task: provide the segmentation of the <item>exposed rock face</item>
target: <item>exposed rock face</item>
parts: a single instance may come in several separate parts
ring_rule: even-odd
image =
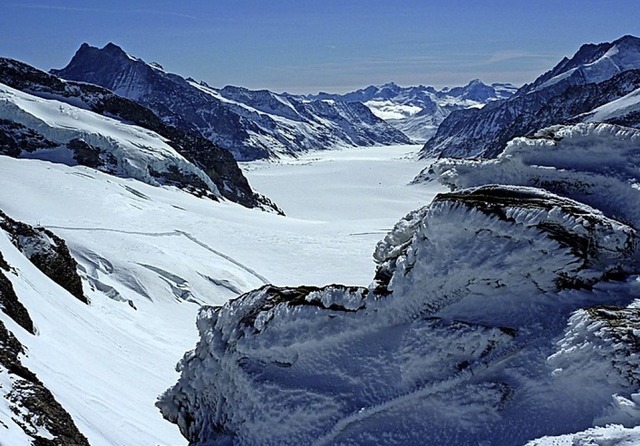
[[[186,131],[198,133],[231,152],[239,161],[272,157],[282,153],[294,155],[300,151],[322,149],[340,144],[348,146],[408,143],[408,138],[399,131],[374,116],[366,107],[356,104],[315,101],[304,101],[264,90],[254,91],[236,87],[226,87],[220,90],[164,71],[156,64],[148,64],[127,54],[117,45],[110,43],[100,50],[83,43],[67,67],[51,72],[66,79],[93,83],[109,89],[120,95],[134,100],[154,111],[166,123]]]
[[[583,309],[599,305],[629,305],[639,294],[640,282],[627,279],[640,272],[637,231],[581,203],[533,188],[488,186],[438,196],[430,206],[410,213],[379,243],[374,256],[379,268],[369,289],[339,286],[285,289],[268,286],[244,295],[220,308],[203,307],[197,323],[201,338],[194,351],[187,353],[178,367],[182,374],[178,384],[157,402],[164,416],[178,425],[190,444],[367,444],[384,439],[385,444],[423,444],[426,437],[432,444],[520,444],[544,435],[585,429],[593,425],[593,418],[609,406],[613,394],[628,394],[639,386],[632,371],[636,360],[619,352],[634,350],[632,344],[619,348],[634,323],[609,324],[610,336],[586,351],[576,348],[585,332],[572,322]],[[560,371],[565,355],[573,355],[573,363],[589,363],[595,351],[601,356],[597,366],[584,367],[568,387],[567,374]],[[601,318],[607,309],[587,310]],[[635,310],[618,308],[619,316]],[[597,380],[604,373],[607,381]]]
[[[0,210],[0,228],[9,234],[14,245],[39,269],[46,275],[82,302],[87,303],[87,299],[83,292],[81,280],[77,272],[77,263],[71,256],[64,240],[60,238],[47,229],[39,227],[33,227],[24,223],[13,220]]]
[[[423,157],[432,156],[466,158],[494,158],[503,150],[507,142],[516,137],[531,135],[542,128],[550,125],[576,122],[576,117],[630,93],[640,87],[640,39],[628,35],[613,42],[596,45],[585,45],[570,59],[564,59],[553,69],[540,77],[532,84],[523,86],[509,99],[489,104],[481,109],[471,109],[453,113],[444,120],[434,137],[427,142],[421,152]]]
[[[25,354],[24,348],[16,338],[6,327],[4,323],[0,320],[0,379],[4,374],[9,380],[3,380],[4,387],[10,381],[11,387],[2,389],[5,402],[13,413],[12,421],[19,426],[34,445],[41,446],[88,446],[89,442],[83,434],[78,430],[71,417],[57,401],[53,395],[35,375],[21,363],[19,356]]]
[[[197,193],[209,192],[212,188],[203,180],[210,180],[215,185],[213,189],[224,197],[247,207],[258,207],[280,211],[270,200],[254,192],[231,155],[205,138],[188,133],[166,124],[151,111],[131,100],[119,96],[104,88],[89,84],[65,81],[15,60],[0,58],[0,83],[29,94],[48,99],[55,99],[109,117],[150,130],[165,138],[168,145],[207,175],[202,179],[191,173],[168,169],[164,171],[156,170],[155,178],[166,184],[175,185]],[[0,120],[0,153],[12,156],[24,156],[40,150],[57,148],[62,144],[45,137],[39,130],[11,120]],[[103,147],[93,144],[82,133],[74,137],[69,137],[62,145],[71,151],[76,163],[117,174],[122,170],[115,157]]]
[[[0,309],[18,324],[30,333],[35,334],[33,322],[27,310],[19,300],[12,285],[11,281],[7,278],[6,273],[10,272],[10,267],[6,262],[0,252]]]

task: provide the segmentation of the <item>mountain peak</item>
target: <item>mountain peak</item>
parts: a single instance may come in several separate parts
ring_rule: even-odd
[[[625,35],[612,42],[612,46],[613,45],[623,44],[621,43],[636,45],[640,46],[640,38],[632,35]]]
[[[117,45],[112,42],[110,42],[106,44],[102,49],[108,51],[115,51],[124,52],[124,51],[121,47]]]
[[[525,86],[517,93],[520,95],[552,86],[561,81],[565,83],[573,81],[581,83],[600,83],[623,71],[640,68],[640,38],[630,35],[626,35],[612,42],[605,42],[597,44],[590,43],[582,45],[571,58],[563,58],[554,68],[538,78],[531,84]]]

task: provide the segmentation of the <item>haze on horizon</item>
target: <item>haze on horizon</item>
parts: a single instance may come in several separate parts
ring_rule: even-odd
[[[438,87],[463,85],[478,77],[485,83],[510,82],[518,85],[528,82],[551,68],[564,56],[571,56],[584,43],[597,43],[614,40],[626,34],[640,35],[640,3],[634,0],[603,0],[563,1],[542,0],[520,1],[488,0],[484,2],[412,0],[399,3],[365,0],[278,0],[270,3],[258,0],[217,1],[197,0],[181,2],[144,0],[134,3],[118,0],[97,2],[73,0],[40,2],[30,1],[5,3],[0,20],[0,56],[18,59],[45,70],[64,67],[83,42],[100,47],[112,41],[130,54],[150,62],[158,62],[168,71],[202,80],[216,87],[230,85],[292,93],[343,92],[392,81],[402,85],[430,85]]]

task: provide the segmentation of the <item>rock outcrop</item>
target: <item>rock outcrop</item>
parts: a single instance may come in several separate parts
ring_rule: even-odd
[[[221,307],[203,307],[197,320],[201,340],[180,362],[181,380],[157,402],[165,418],[177,424],[191,445],[218,444],[365,444],[383,441],[387,444],[474,444],[515,445],[552,433],[572,432],[592,427],[593,418],[607,412],[613,395],[629,395],[638,389],[631,333],[634,319],[625,316],[636,311],[629,306],[640,290],[634,275],[640,272],[637,231],[577,201],[532,188],[509,186],[486,186],[437,196],[433,203],[403,218],[376,248],[377,273],[370,287],[278,288],[269,286],[253,291]],[[611,316],[607,332],[574,322],[583,314],[601,319]],[[591,339],[590,330],[602,340],[582,350],[582,336]],[[627,321],[616,324],[614,316]]]

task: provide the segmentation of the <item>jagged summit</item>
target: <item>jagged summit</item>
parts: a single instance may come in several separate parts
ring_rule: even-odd
[[[640,38],[630,35],[626,35],[612,42],[606,42],[598,44],[583,44],[572,58],[564,58],[551,70],[541,76],[532,83],[522,87],[517,94],[524,94],[547,87],[564,80],[572,80],[578,83],[588,83],[593,82],[598,83],[608,79],[614,75],[630,69],[640,68]]]
[[[164,71],[160,66],[129,55],[115,44],[109,43],[102,49],[83,44],[65,68],[51,72],[66,79],[97,84],[150,108],[166,122],[184,130],[198,133],[228,150],[238,159],[246,160],[275,157],[281,154],[295,154],[301,151],[337,146],[363,146],[408,143],[409,139],[400,131],[373,115],[366,107],[341,101],[330,104],[322,102],[302,100],[264,90],[254,91],[237,87],[211,88],[207,84]],[[234,92],[233,97],[226,97],[227,92]],[[240,98],[237,93],[243,91]]]

